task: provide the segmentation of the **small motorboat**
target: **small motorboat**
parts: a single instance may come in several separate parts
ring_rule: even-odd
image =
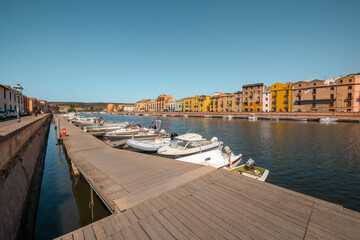
[[[168,146],[170,144],[171,140],[170,138],[165,138],[159,137],[152,140],[146,140],[140,141],[132,139],[128,140],[127,143],[128,146],[137,151],[146,152],[157,152],[158,150],[159,149],[164,146]]]
[[[319,122],[326,123],[333,123],[338,121],[338,119],[331,118],[327,117],[328,118],[321,118],[320,117]]]
[[[231,120],[233,117],[230,115],[226,116],[224,116],[221,118]]]
[[[179,158],[176,158],[176,160],[187,162],[204,165],[209,166],[216,168],[220,168],[231,169],[235,167],[241,162],[242,158],[242,154],[234,155],[228,147],[226,146],[225,148],[227,152],[228,153],[223,153],[221,149],[222,148],[218,148],[210,151],[202,152],[195,154]]]
[[[204,118],[205,118],[209,119],[213,117],[209,115],[205,115]]]
[[[212,150],[218,148],[222,143],[214,136],[210,141],[205,139],[201,135],[194,133],[187,133],[179,136],[176,136],[169,146],[165,146],[160,148],[157,153],[160,155],[177,158],[201,152]]]
[[[255,114],[250,114],[250,116],[248,116],[248,120],[251,121],[257,121],[257,116],[256,118]]]
[[[248,177],[261,181],[265,181],[269,174],[269,170],[259,167],[255,165],[255,160],[254,160],[250,158],[246,163],[230,170],[231,171],[236,172],[244,176]]]

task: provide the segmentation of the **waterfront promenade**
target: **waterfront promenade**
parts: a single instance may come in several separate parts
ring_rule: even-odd
[[[91,135],[61,119],[60,128],[66,128],[68,136],[64,137],[63,141],[70,159],[76,164],[82,174],[114,214],[97,222],[68,234],[60,237],[62,239],[305,239],[358,239],[360,235],[360,213],[352,211],[341,206],[327,202],[292,191],[267,183],[256,181],[225,170],[218,170],[203,166],[195,165],[164,158],[111,148]]]
[[[203,117],[208,116],[215,118],[219,118],[226,117],[230,115],[234,118],[242,119],[246,119],[250,116],[255,116],[259,119],[279,118],[279,120],[289,120],[306,119],[310,121],[318,121],[323,118],[332,118],[337,119],[341,122],[360,122],[360,112],[117,112],[113,114],[124,115],[145,115],[150,116],[154,114],[158,116],[162,116],[165,115],[169,117],[182,117],[185,115],[189,117]]]

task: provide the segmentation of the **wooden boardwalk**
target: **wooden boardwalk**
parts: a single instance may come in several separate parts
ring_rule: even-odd
[[[217,170],[210,168],[138,153],[114,149],[62,120],[62,127],[66,127],[69,135],[63,140],[70,157],[93,187],[114,211],[113,215],[58,238],[61,239],[360,239],[360,213],[342,207],[334,204],[311,197],[267,183],[260,182],[225,170]]]

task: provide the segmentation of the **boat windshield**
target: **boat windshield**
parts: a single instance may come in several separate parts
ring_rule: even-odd
[[[171,147],[175,149],[179,149],[180,150],[184,149],[188,142],[183,140],[175,139],[171,142],[170,147]]]

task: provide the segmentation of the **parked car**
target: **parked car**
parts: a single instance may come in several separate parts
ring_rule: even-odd
[[[6,119],[6,112],[2,109],[0,109],[0,119]]]
[[[7,110],[7,117],[9,118],[13,118],[17,116],[16,113],[16,111],[14,110]]]

